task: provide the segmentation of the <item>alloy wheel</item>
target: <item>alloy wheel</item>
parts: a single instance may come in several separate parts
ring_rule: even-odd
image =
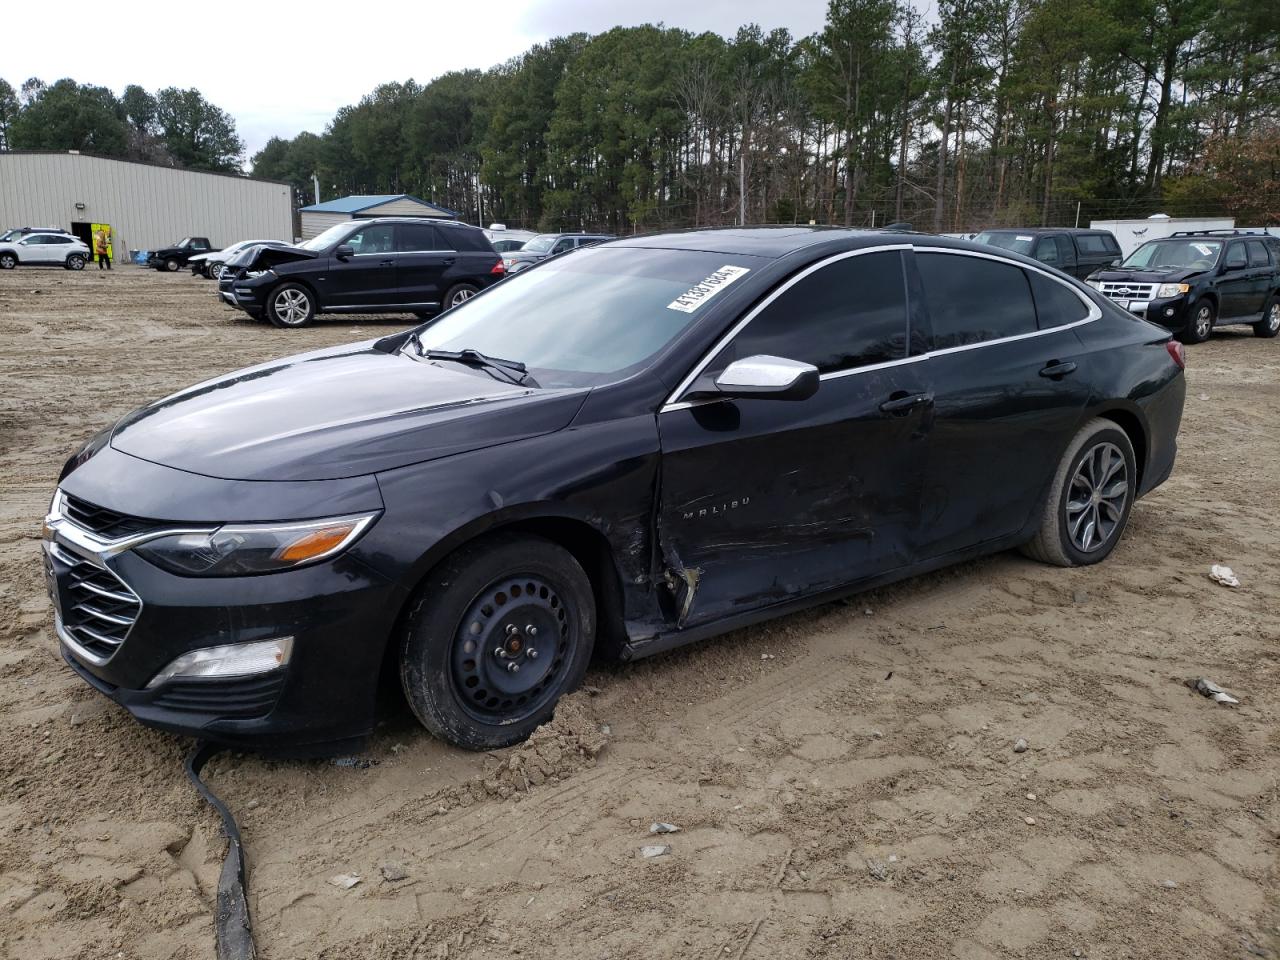
[[[559,692],[558,677],[570,662],[581,640],[572,626],[573,619],[555,587],[545,579],[530,575],[506,578],[491,585],[474,600],[461,620],[453,639],[450,659],[452,680],[466,712],[483,722],[508,721],[534,713]]]
[[[209,268],[209,274],[212,280],[220,280],[225,267],[217,262]]]
[[[281,322],[287,325],[296,325],[306,320],[309,310],[308,298],[305,293],[296,289],[290,289],[280,292],[273,300],[273,309],[276,316]]]
[[[1208,338],[1211,332],[1212,324],[1212,310],[1206,305],[1202,305],[1197,312],[1195,323],[1195,330],[1197,338],[1203,340]]]
[[[469,299],[474,295],[474,291],[467,289],[462,289],[455,292],[449,303],[449,307],[454,307],[464,302]]]
[[[1274,331],[1280,330],[1280,300],[1278,300],[1271,305],[1267,315],[1267,330]]]
[[[6,254],[4,255],[0,255],[0,269],[13,269],[17,263],[16,257],[10,254]]]
[[[1129,496],[1128,469],[1124,453],[1112,442],[1102,442],[1090,449],[1080,461],[1070,483],[1065,507],[1068,534],[1074,546],[1085,553],[1091,553],[1107,545],[1120,528],[1124,518]]]

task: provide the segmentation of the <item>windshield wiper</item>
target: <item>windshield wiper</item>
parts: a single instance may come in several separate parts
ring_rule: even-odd
[[[419,354],[427,359],[452,361],[477,366],[507,382],[536,388],[539,384],[528,374],[525,363],[489,356],[471,347],[456,351],[437,349],[422,349],[421,343],[416,336]]]

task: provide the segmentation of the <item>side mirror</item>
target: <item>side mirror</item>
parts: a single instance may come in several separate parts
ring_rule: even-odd
[[[344,261],[356,255],[354,249],[350,244],[341,244],[334,249],[333,254],[338,260]]]
[[[811,364],[770,355],[756,355],[733,362],[716,378],[715,385],[720,394],[730,397],[787,400],[803,400],[813,396],[818,390],[820,379],[818,368]]]

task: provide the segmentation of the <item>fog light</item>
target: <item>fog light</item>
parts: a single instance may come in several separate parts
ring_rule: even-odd
[[[1174,308],[1165,308],[1165,315],[1168,317],[1172,317],[1175,312]]]
[[[217,678],[246,676],[268,672],[288,663],[292,652],[293,637],[286,637],[271,640],[211,647],[191,651],[175,659],[146,685],[148,690],[175,678]]]

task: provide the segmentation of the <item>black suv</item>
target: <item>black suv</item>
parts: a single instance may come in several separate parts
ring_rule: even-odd
[[[1111,265],[1121,257],[1121,250],[1114,236],[1109,231],[1082,229],[1043,229],[1010,228],[983,231],[975,236],[975,241],[1028,256],[1082,280],[1100,268]]]
[[[147,252],[146,265],[157,270],[175,272],[193,256],[215,250],[206,237],[186,237],[171,246]]]
[[[267,319],[277,327],[294,328],[308,326],[319,313],[384,313],[409,312],[424,317],[460,304],[505,276],[504,264],[481,229],[457,221],[422,218],[383,218],[342,223],[295,247],[257,247],[226,265],[219,286],[219,298],[257,319]]]
[[[1114,269],[1104,269],[1094,274],[1087,282],[1122,307],[1174,331],[1184,343],[1200,343],[1208,339],[1217,324],[1251,324],[1257,337],[1275,337],[1280,330],[1280,237],[1236,231],[1177,232],[1170,237],[1146,242]]]
[[[530,239],[518,250],[506,252],[503,256],[504,265],[508,273],[515,273],[544,260],[584,246],[589,246],[616,238],[611,234],[603,234],[562,233],[564,234],[541,234]]]

